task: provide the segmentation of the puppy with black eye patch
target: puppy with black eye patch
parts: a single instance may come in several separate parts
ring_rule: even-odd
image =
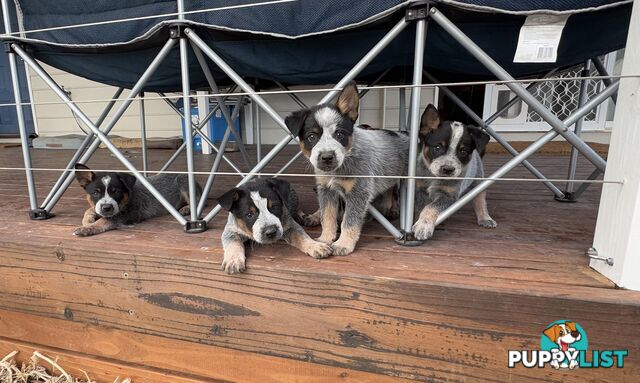
[[[318,259],[328,257],[332,251],[331,247],[325,243],[314,241],[304,230],[299,223],[300,219],[298,215],[298,199],[294,190],[287,181],[273,178],[251,181],[240,187],[234,188],[217,198],[219,205],[229,211],[227,222],[222,234],[222,242],[224,253],[222,268],[229,274],[244,272],[246,260],[244,243],[250,240],[260,244],[270,244],[282,240],[310,256]]]
[[[416,174],[420,176],[434,176],[447,178],[436,180],[416,180],[416,205],[419,216],[413,227],[413,232],[416,239],[421,240],[426,240],[432,237],[439,214],[450,206],[471,189],[476,186],[479,181],[459,178],[483,178],[484,174],[482,159],[490,137],[478,127],[454,121],[447,121],[441,122],[439,112],[433,105],[429,105],[425,110],[422,116],[419,136],[422,148],[418,161]],[[473,199],[473,206],[477,219],[477,224],[486,228],[494,228],[498,225],[489,215],[486,202],[486,192],[482,192]]]
[[[77,236],[89,236],[116,229],[122,226],[138,223],[151,218],[168,214],[167,211],[145,187],[138,183],[133,175],[125,173],[94,173],[85,165],[78,163],[75,167],[75,178],[87,194],[87,200],[91,207],[85,211],[81,227],[75,230],[73,234]],[[188,178],[186,174],[159,174],[146,179],[183,215],[190,215]],[[196,184],[198,199],[201,194],[201,187]]]
[[[320,208],[320,219],[322,227],[322,233],[318,240],[331,245],[335,255],[346,255],[353,252],[361,234],[361,230],[366,218],[368,206],[378,197],[386,193],[393,195],[393,189],[398,179],[388,178],[372,178],[348,177],[352,175],[381,176],[399,176],[405,174],[409,147],[409,136],[405,133],[379,129],[363,129],[353,125],[358,117],[359,97],[356,85],[353,81],[345,87],[339,95],[336,104],[323,104],[294,112],[285,119],[285,123],[291,132],[299,138],[301,151],[313,166],[315,174]],[[336,240],[339,214],[342,215],[340,237]],[[344,201],[344,213],[340,209],[340,201]]]

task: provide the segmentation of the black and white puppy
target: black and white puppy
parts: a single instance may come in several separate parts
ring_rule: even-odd
[[[352,82],[343,89],[339,96],[336,104],[324,104],[297,111],[287,117],[285,122],[290,131],[299,138],[301,150],[314,168],[319,199],[322,233],[318,240],[332,245],[334,255],[347,255],[353,251],[360,237],[361,229],[366,217],[368,205],[379,196],[393,188],[397,184],[397,180],[392,178],[364,178],[348,177],[348,175],[364,175],[397,176],[405,174],[408,154],[409,138],[406,133],[383,130],[369,130],[353,126],[358,117],[359,97],[356,85]],[[341,227],[340,237],[336,240],[341,199],[345,202]]]
[[[260,244],[268,244],[276,242],[282,239],[299,250],[314,258],[324,258],[330,256],[332,251],[330,245],[312,240],[298,222],[298,199],[294,190],[287,181],[273,178],[253,180],[240,187],[234,188],[217,198],[219,204],[225,209],[229,211],[228,219],[221,238],[224,251],[222,267],[227,273],[232,274],[244,271],[246,259],[244,245],[246,241],[252,240]]]
[[[85,211],[81,227],[74,231],[74,235],[81,236],[89,236],[116,229],[121,226],[135,224],[151,218],[167,214],[166,210],[146,188],[137,182],[133,175],[125,173],[94,173],[87,166],[77,163],[75,167],[75,177],[87,194],[87,199],[91,207]],[[161,174],[146,178],[182,215],[188,215],[190,211],[188,203],[189,197],[188,179],[186,174]],[[198,199],[202,191],[198,184]]]
[[[417,162],[417,176],[428,176],[444,177],[448,179],[436,180],[417,180],[416,205],[420,213],[417,221],[413,227],[414,236],[419,240],[426,240],[433,236],[436,221],[440,213],[449,207],[468,191],[474,187],[479,181],[460,179],[457,177],[478,178],[484,177],[482,158],[490,137],[478,127],[454,121],[447,121],[441,122],[439,113],[433,105],[429,105],[425,110],[422,116],[419,136],[422,145],[422,149]],[[489,215],[486,203],[486,192],[482,192],[472,201],[478,225],[487,228],[494,228],[498,225]]]

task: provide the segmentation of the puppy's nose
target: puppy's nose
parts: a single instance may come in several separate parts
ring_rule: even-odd
[[[268,226],[263,229],[263,236],[265,236],[267,238],[271,239],[275,238],[278,230],[276,226],[272,225],[270,226]]]
[[[572,331],[571,333],[572,337],[576,338],[580,336],[580,335],[579,331]]]
[[[320,157],[321,161],[327,164],[328,164],[332,163],[335,157],[335,153],[332,151],[327,151],[329,152],[324,152],[320,153]]]
[[[453,166],[444,166],[441,168],[442,174],[446,175],[450,175],[454,173],[455,169]]]
[[[103,205],[101,208],[102,211],[106,213],[109,213],[113,211],[113,206],[111,205]]]

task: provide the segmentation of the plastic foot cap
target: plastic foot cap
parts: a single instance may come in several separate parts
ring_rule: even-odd
[[[30,219],[33,220],[45,220],[55,216],[52,214],[46,210],[41,208],[37,208],[39,209],[34,209],[29,212]]]
[[[195,221],[188,221],[184,226],[184,231],[189,234],[192,234],[201,233],[207,230],[207,224],[205,220],[199,220]]]

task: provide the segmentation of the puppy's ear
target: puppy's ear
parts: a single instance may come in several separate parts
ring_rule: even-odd
[[[294,112],[285,118],[285,123],[290,132],[295,136],[300,137],[304,123],[310,112],[307,108]]]
[[[359,96],[357,87],[355,82],[352,81],[344,87],[339,96],[336,104],[340,112],[347,117],[353,122],[357,120],[359,113]]]
[[[84,188],[92,182],[94,181],[95,175],[88,167],[80,163],[76,163],[74,167],[77,171],[75,173],[75,177],[78,182]]]
[[[482,158],[484,156],[486,147],[490,140],[490,136],[486,133],[479,127],[475,126],[468,125],[467,128],[469,131],[473,141],[476,147],[476,149]]]
[[[286,207],[288,201],[290,197],[291,189],[289,182],[281,179],[276,178],[272,178],[267,180],[268,185],[276,192],[282,201]]]
[[[130,174],[126,173],[119,173],[118,176],[121,181],[126,186],[129,191],[131,191],[136,182],[136,177]]]
[[[241,188],[233,188],[222,195],[216,198],[217,202],[221,205],[221,207],[228,211],[230,211],[234,205],[242,196],[244,192]]]
[[[434,105],[429,104],[423,113],[421,118],[420,129],[419,135],[423,137],[430,132],[438,128],[440,124],[440,116],[438,111]]]
[[[555,344],[559,336],[560,327],[556,324],[555,324],[550,327],[544,330],[543,333],[546,336]]]

